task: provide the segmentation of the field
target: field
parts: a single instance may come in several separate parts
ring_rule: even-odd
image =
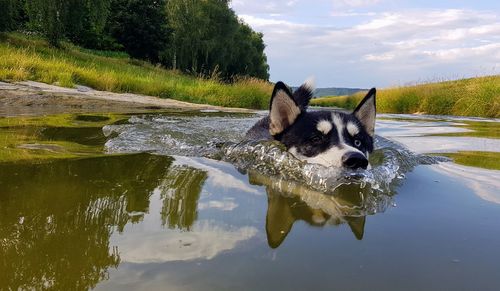
[[[114,52],[87,50],[64,42],[61,49],[52,48],[41,38],[14,33],[0,34],[0,81],[15,81],[32,80],[71,88],[77,84],[88,86],[98,90],[135,93],[196,103],[232,107],[259,109],[267,109],[272,87],[271,83],[253,78],[242,78],[234,84],[225,84],[213,76],[209,78],[196,77],[153,65],[149,63],[129,58],[126,54]],[[377,101],[377,111],[383,113],[424,113],[428,114],[489,117],[500,117],[500,75],[441,82],[420,84],[413,86],[397,87],[378,90]],[[313,99],[312,105],[323,106],[330,106],[353,109],[365,94],[358,93],[351,96],[338,96]]]
[[[242,78],[234,84],[225,84],[218,80],[216,76],[209,78],[199,78],[166,69],[133,59],[122,53],[86,50],[65,42],[60,49],[50,47],[46,41],[33,36],[29,37],[16,33],[0,34],[0,81],[15,81],[32,80],[67,87],[72,87],[77,84],[88,86],[98,90],[135,93],[174,99],[183,101],[221,106],[259,109],[267,108],[273,84],[262,80],[251,78]]]
[[[471,78],[451,81],[421,84],[413,86],[399,87],[383,89],[377,91],[377,111],[383,113],[420,113],[441,115],[474,116],[500,118],[500,75],[495,76],[491,76]],[[350,96],[326,97],[314,99],[311,105],[322,106],[329,106],[353,109],[365,95],[361,92]]]

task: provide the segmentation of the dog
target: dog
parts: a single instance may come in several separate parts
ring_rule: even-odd
[[[274,86],[270,103],[268,116],[258,121],[246,134],[246,138],[250,140],[276,140],[284,144],[288,152],[300,160],[329,167],[341,167],[349,169],[366,169],[369,165],[368,158],[374,147],[374,141],[376,110],[376,89],[372,87],[363,99],[352,113],[337,110],[333,111],[322,110],[316,111],[307,111],[314,89],[312,82],[306,82],[293,92],[281,81]]]

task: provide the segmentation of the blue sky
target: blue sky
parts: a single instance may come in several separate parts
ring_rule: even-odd
[[[318,87],[385,87],[432,81],[444,80],[483,75],[500,74],[500,1],[439,1],[351,0],[281,0],[277,1],[253,0],[233,0],[231,5],[239,16],[256,30],[264,33],[264,37],[272,81],[282,80],[291,85],[297,85],[310,76],[314,76]]]

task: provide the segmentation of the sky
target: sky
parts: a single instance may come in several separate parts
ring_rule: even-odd
[[[291,86],[299,85],[307,78],[313,76],[318,87],[355,87],[360,88],[396,86],[485,75],[500,74],[500,0],[453,1],[425,0],[416,1],[376,0],[232,0],[231,5],[241,19],[255,30],[264,34],[271,81],[283,81]]]

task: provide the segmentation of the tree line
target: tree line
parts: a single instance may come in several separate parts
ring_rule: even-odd
[[[38,33],[46,38],[51,45],[59,46],[63,39],[83,47],[91,49],[125,51],[132,57],[162,64],[164,67],[203,76],[211,76],[216,75],[224,80],[230,81],[237,76],[251,76],[267,80],[269,76],[269,68],[264,50],[265,46],[262,33],[258,33],[238,18],[229,5],[230,0],[0,0],[0,31],[20,30]]]

